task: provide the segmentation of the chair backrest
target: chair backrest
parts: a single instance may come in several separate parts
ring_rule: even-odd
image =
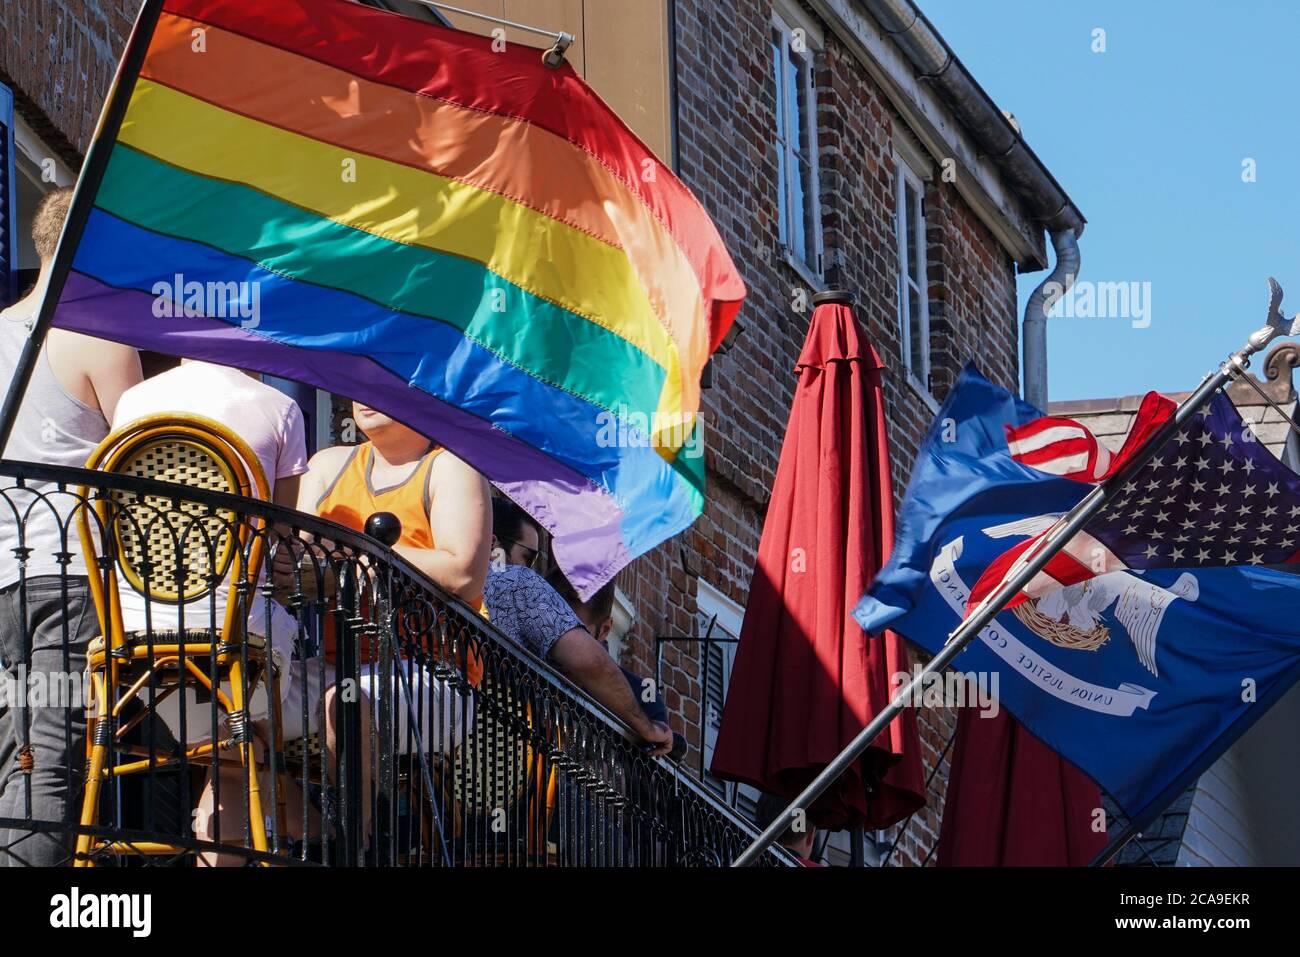
[[[532,721],[529,707],[521,700],[510,700],[512,696],[496,696],[493,677],[485,675],[478,693],[479,703],[473,725],[453,756],[456,792],[464,803],[466,812],[472,816],[489,818],[497,808],[509,808],[523,796],[528,784],[534,752],[528,740]]]
[[[158,603],[175,604],[203,599],[232,572],[241,580],[256,584],[263,551],[263,536],[248,544],[256,526],[232,511],[166,497],[112,489],[93,501],[106,553],[113,557],[112,579],[118,569],[130,588]],[[194,415],[165,414],[138,419],[112,432],[92,453],[85,467],[123,475],[266,500],[270,489],[257,457],[239,437],[217,421]],[[79,523],[83,549],[95,561],[101,553],[91,529],[90,517],[83,509]],[[104,628],[109,626],[105,609],[116,604],[115,595],[105,596],[99,576],[91,574],[91,585]]]

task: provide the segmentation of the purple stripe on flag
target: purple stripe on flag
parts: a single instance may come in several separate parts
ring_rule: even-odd
[[[622,511],[611,496],[583,476],[491,424],[412,387],[370,359],[349,354],[294,348],[241,326],[200,316],[155,317],[153,295],[136,290],[117,289],[73,270],[69,276],[54,318],[54,326],[173,355],[196,358],[285,377],[353,398],[390,415],[443,444],[483,474],[552,533],[555,558],[584,601],[632,559],[621,536]]]

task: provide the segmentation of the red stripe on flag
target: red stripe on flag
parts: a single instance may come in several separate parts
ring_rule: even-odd
[[[967,603],[966,618],[981,601],[1003,586],[1015,561],[1043,540],[1046,532],[1012,547],[992,562],[974,585]],[[1095,572],[1067,552],[1061,551],[1053,556],[1040,572],[1054,579],[1063,587],[1085,581],[1095,576]],[[1004,605],[1003,610],[1008,610],[1034,597],[1021,590]]]
[[[966,607],[966,613],[968,617],[970,611],[1001,585],[1012,565],[1032,546],[1040,540],[1041,536],[1035,536],[1011,547],[996,558],[985,570],[972,588]]]
[[[1115,472],[1133,456],[1147,441],[1172,415],[1178,406],[1174,401],[1156,392],[1149,392],[1144,397],[1123,445],[1104,478]]]
[[[1090,454],[1090,463],[1095,459],[1096,441],[1081,437],[1052,443],[1041,448],[1021,453],[1013,453],[1013,457],[1024,465],[1037,466],[1059,459],[1081,454]]]
[[[1074,480],[1095,484],[1108,478],[1121,468],[1151,437],[1176,410],[1176,403],[1156,392],[1150,392],[1143,398],[1120,451],[1112,456],[1090,430],[1074,420],[1059,417],[1045,416],[1019,427],[1005,426],[1009,450],[1016,461],[1039,470]],[[1016,444],[1032,444],[1053,428],[1070,434],[1027,451],[1017,451]],[[1086,464],[1081,468],[1075,468],[1068,458],[1086,453]]]
[[[1062,551],[1052,557],[1044,568],[1043,572],[1058,581],[1062,587],[1079,583],[1095,577],[1096,573],[1069,553]]]
[[[1095,480],[1100,443],[1089,430],[1074,420],[1049,416],[1045,416],[1019,427],[1005,426],[1009,450],[1016,461],[1042,471],[1079,481],[1091,482]],[[1081,468],[1077,462],[1068,461],[1072,456],[1087,456]],[[1061,433],[1059,437],[1053,438],[1051,432]]]

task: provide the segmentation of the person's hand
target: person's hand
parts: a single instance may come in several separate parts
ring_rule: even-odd
[[[275,553],[271,565],[271,577],[276,590],[292,588],[294,572],[302,549],[293,539],[286,538],[276,543]]]
[[[654,746],[649,752],[650,757],[658,757],[666,755],[671,752],[674,742],[672,730],[666,724],[656,721],[650,721],[650,731],[644,735],[647,742]]]
[[[279,599],[296,591],[295,572],[304,548],[295,538],[285,538],[277,542],[270,572],[274,595]]]
[[[331,558],[335,551],[334,543],[324,539],[305,540],[294,537],[286,537],[277,544],[270,571],[274,596],[283,602],[293,595],[299,593],[307,599],[316,598],[318,579],[323,575],[326,591],[330,590],[332,575]]]

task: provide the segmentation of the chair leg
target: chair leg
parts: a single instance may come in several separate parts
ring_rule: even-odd
[[[259,774],[255,757],[251,721],[247,712],[248,703],[244,694],[244,676],[242,662],[237,658],[229,665],[229,679],[231,687],[231,699],[234,711],[244,716],[244,726],[241,733],[238,748],[248,785],[249,797],[249,820],[253,849],[264,852],[268,850],[265,823],[260,792]]]
[[[276,777],[277,782],[276,801],[276,832],[282,844],[287,837],[287,788],[293,783],[283,759],[284,751],[282,713],[280,700],[279,677],[268,662],[269,675],[268,692],[274,723],[274,740],[269,743],[271,771]]]
[[[87,741],[91,744],[85,772],[85,784],[79,823],[84,827],[93,826],[97,823],[99,790],[111,735],[111,723],[108,719],[107,697],[103,672],[91,672],[91,692],[96,713],[88,722]],[[93,835],[83,832],[78,835],[73,867],[89,867],[94,865],[88,857],[94,839]]]

